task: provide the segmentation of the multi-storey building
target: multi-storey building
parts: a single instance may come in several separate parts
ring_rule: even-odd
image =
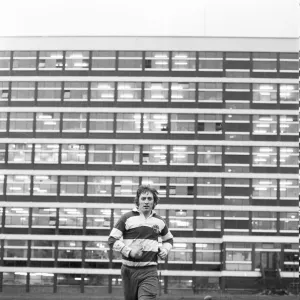
[[[135,190],[141,184],[150,184],[158,189],[161,201],[157,208],[160,215],[164,216],[175,238],[174,248],[166,261],[159,264],[161,291],[171,293],[179,289],[189,291],[207,288],[258,288],[264,268],[276,270],[284,287],[298,278],[298,41],[293,39],[233,38],[149,37],[32,37],[28,38],[2,38],[0,53],[0,203],[1,211],[0,290],[58,292],[67,286],[77,292],[118,293],[120,289],[120,256],[108,249],[107,240],[111,227],[123,212],[132,209]]]

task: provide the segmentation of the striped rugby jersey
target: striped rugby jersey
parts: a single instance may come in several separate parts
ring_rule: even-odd
[[[113,250],[118,251],[122,253],[122,261],[124,265],[136,267],[140,267],[152,265],[157,265],[158,243],[158,237],[161,236],[163,245],[160,247],[166,249],[168,253],[173,245],[173,236],[169,230],[164,220],[153,211],[148,218],[145,218],[144,214],[139,212],[138,208],[133,208],[133,210],[123,215],[115,225],[110,234],[108,241],[108,243]],[[140,244],[143,248],[143,256],[139,259],[135,259],[129,256],[129,254],[131,247]]]

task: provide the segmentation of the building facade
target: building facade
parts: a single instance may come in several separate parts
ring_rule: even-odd
[[[75,292],[94,293],[121,293],[120,256],[108,249],[107,238],[113,225],[122,213],[132,208],[135,191],[140,184],[150,184],[159,191],[160,201],[157,210],[166,220],[174,236],[174,247],[167,260],[159,264],[160,288],[162,293],[173,293],[179,290],[195,294],[203,289],[262,288],[264,269],[277,270],[279,283],[287,287],[299,279],[298,254],[299,250],[298,213],[298,71],[298,41],[293,39],[225,38],[93,37],[32,37],[28,38],[1,38],[0,59],[0,237],[0,290],[5,292],[10,290],[28,292],[38,291],[59,292],[67,287]]]

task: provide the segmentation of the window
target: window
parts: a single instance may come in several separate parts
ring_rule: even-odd
[[[3,195],[4,179],[4,175],[0,175],[0,195]]]
[[[121,70],[142,70],[142,52],[140,51],[120,51],[119,54],[119,65],[118,69]]]
[[[27,259],[27,252],[28,244],[26,240],[5,240],[4,243],[4,260],[13,260],[11,261],[18,260],[18,261],[22,260],[26,261]]]
[[[191,243],[174,243],[172,250],[169,254],[168,257],[168,262],[171,263],[178,263],[180,262],[185,264],[188,263],[192,263],[193,259],[192,257],[193,251],[193,244]],[[171,228],[177,230],[181,227],[182,229],[182,224],[189,223],[187,220],[183,221],[178,220],[174,220],[174,221]],[[178,229],[177,224],[179,224],[179,228]]]
[[[198,178],[197,181],[197,198],[221,198],[221,178]]]
[[[89,68],[89,52],[87,51],[67,51],[66,54],[66,60],[65,69],[68,70],[88,70]]]
[[[57,209],[55,208],[38,208],[34,207],[32,213],[32,227],[35,228],[55,228],[57,223],[56,214]],[[54,245],[52,245],[53,241],[34,241],[32,247],[30,248],[35,249],[43,249],[43,246],[50,250],[51,249],[55,250],[54,249]],[[50,256],[54,258],[54,255]],[[50,247],[50,249],[48,248],[46,247]],[[37,257],[39,256],[35,256],[33,257]],[[39,252],[41,251],[36,251]]]
[[[5,163],[6,158],[5,160],[6,147],[6,144],[0,144],[0,163]]]
[[[149,113],[145,113],[143,117],[143,125],[144,133],[150,133],[148,132],[155,133],[167,133],[168,129],[168,116],[167,114]]]
[[[209,103],[222,103],[223,91],[222,87],[222,83],[204,83],[200,82],[198,85],[198,98],[199,102],[204,103],[208,102]]]
[[[154,70],[155,71],[168,71],[169,69],[169,53],[167,52],[147,51],[145,55],[145,70],[148,71]]]
[[[250,139],[250,133],[251,129],[250,124],[250,117],[249,115],[245,115],[229,114],[230,115],[225,115],[225,139],[228,140],[241,140],[245,141]]]
[[[198,134],[222,134],[222,117],[223,116],[219,115],[199,114],[198,117],[197,130]]]
[[[277,151],[276,147],[253,147],[253,162],[252,162],[254,167],[260,167],[258,166],[269,167],[276,167],[277,165]]]
[[[17,51],[13,52],[13,70],[36,70],[36,52],[32,51]]]
[[[252,182],[253,189],[253,193],[252,195],[254,199],[276,199],[277,197],[277,181],[274,179],[253,179],[253,184]]]
[[[86,132],[86,122],[87,114],[85,113],[63,113],[63,132]]]
[[[53,113],[49,112],[51,113],[37,113],[36,116],[36,132],[59,132],[60,130],[60,113]]]
[[[195,102],[195,83],[176,83],[172,82],[171,85],[171,102]]]
[[[253,213],[252,211],[252,232],[258,232],[262,231],[269,232],[275,232],[277,231],[276,226],[277,221],[277,217],[275,212],[258,212],[254,211]]]
[[[195,52],[172,52],[172,70],[179,71],[185,70],[188,71],[195,71],[196,69],[196,56]]]
[[[230,109],[246,109],[250,108],[251,93],[250,92],[250,84],[246,83],[226,83],[225,86],[225,92],[224,96],[225,100],[225,108]]]
[[[195,191],[194,182],[194,178],[189,178],[183,177],[185,178],[176,177],[178,178],[170,178],[170,185],[169,189],[170,197],[176,197],[193,198],[194,196]]]
[[[98,102],[109,102],[114,101],[114,97],[115,83],[113,82],[91,82],[91,100],[89,101]]]
[[[173,165],[194,165],[194,148],[193,146],[189,146],[178,145],[174,146],[170,146],[170,164]]]
[[[35,176],[33,176],[33,185],[34,183],[33,191],[33,195],[37,195],[41,196],[44,195],[48,196],[51,195],[56,196],[57,194],[57,176],[39,175]]]
[[[244,234],[248,235],[249,233],[249,212],[245,211],[225,211],[224,214],[224,230],[225,234],[243,235]],[[232,183],[235,181],[231,179]]]
[[[6,194],[9,195],[30,195],[30,180],[31,182],[30,176],[26,175],[8,175],[7,178],[7,189]]]
[[[117,176],[115,179],[115,195],[121,197],[133,197],[135,194],[139,184],[139,180],[138,177],[128,177],[122,176],[124,177]]]
[[[64,144],[62,145],[61,156],[61,160],[62,164],[83,164],[85,163],[86,151],[86,145],[84,144]]]
[[[107,145],[96,144],[92,145],[89,145],[88,149],[89,153],[89,157],[88,162],[90,164],[112,164],[112,156],[113,154],[112,145]]]
[[[203,51],[205,52],[199,52],[199,71],[206,71],[219,72],[223,71],[223,53],[221,52],[209,52]]]
[[[298,168],[298,149],[296,148],[292,148],[287,147],[283,148],[280,148],[280,167],[289,167]]]
[[[269,84],[253,84],[253,103],[268,104],[276,104],[277,102],[277,85],[275,84],[271,84],[267,83]]]
[[[31,250],[31,260],[34,261],[54,261],[54,254],[55,250],[54,241],[48,241],[39,240],[35,241],[32,241]],[[54,275],[53,273],[51,277],[50,274],[48,274],[42,273],[42,278],[44,278],[45,277],[53,280]],[[41,211],[37,211],[37,213],[41,213],[42,209],[39,210]]]
[[[1,72],[3,70],[9,70],[10,68],[10,52],[8,51],[0,51],[0,68]]]
[[[32,145],[33,144],[9,144],[8,147],[8,163],[31,163]]]
[[[63,66],[63,52],[61,51],[40,51],[39,56],[39,62],[38,66],[39,70],[62,70]]]
[[[141,83],[139,82],[118,82],[118,86],[117,101],[120,102],[140,102],[141,100]]]
[[[128,132],[126,133],[135,132],[140,132],[141,118],[141,114],[121,113],[117,113],[117,132]]]
[[[280,117],[280,135],[285,135],[298,136],[299,132],[299,129],[298,116],[292,115],[294,116],[289,115],[283,116],[285,115],[281,116]]]
[[[168,100],[168,96],[169,92],[168,83],[166,82],[145,82],[145,90],[144,101],[147,102],[167,102]]]
[[[88,183],[87,191],[87,195],[90,196],[98,196],[96,197],[103,196],[111,196],[112,182],[112,178],[108,176],[90,176],[89,175],[87,185]]]
[[[220,231],[221,229],[221,221],[219,218],[215,219],[211,218],[207,219],[208,218],[204,218],[198,219],[197,217],[196,226],[196,230],[199,231]]]
[[[226,77],[249,77],[250,75],[250,53],[248,52],[227,52],[226,55]]]
[[[6,132],[7,122],[7,113],[0,112],[0,132]]]
[[[299,190],[298,181],[293,179],[294,180],[285,180],[281,179],[280,182],[280,199],[283,200],[297,200],[299,196]]]
[[[110,229],[111,225],[111,209],[88,208],[87,208],[87,226],[86,224],[87,229]],[[97,245],[94,245],[99,247],[98,242],[87,242],[90,244],[95,244]]]
[[[83,226],[83,209],[79,208],[60,208],[59,211],[59,227],[62,228],[75,228],[73,227],[82,228]],[[74,246],[73,242],[65,241],[65,243],[70,243],[70,246]]]
[[[9,93],[9,86],[8,82],[1,82],[0,80],[0,102],[4,102],[8,101]],[[0,59],[0,67],[1,65],[1,57]],[[0,69],[1,71],[1,66]]]
[[[103,132],[113,132],[113,129],[114,117],[113,113],[90,113],[90,126],[89,131],[90,133]]]
[[[92,70],[115,70],[116,64],[116,55],[115,51],[93,51],[92,54]]]
[[[198,146],[198,153],[197,151],[198,158],[197,163],[198,165],[202,165],[221,166],[222,164],[222,147],[220,146]]]
[[[55,101],[60,102],[61,100],[61,82],[38,82],[38,88],[37,97],[37,101]]]
[[[225,170],[227,172],[240,173],[249,172],[250,162],[250,151],[249,147],[235,146],[226,146],[225,149],[225,154],[224,158]]]
[[[29,210],[28,208],[16,207],[7,207],[5,213],[5,227],[8,228],[18,228],[23,227],[28,228],[29,224]],[[27,241],[20,241],[20,243],[25,242]],[[7,239],[7,243],[11,243],[8,241]]]
[[[277,72],[277,62],[276,53],[266,52],[267,53],[261,52],[254,52],[253,55],[253,72]]]
[[[34,163],[39,164],[57,164],[58,162],[59,149],[59,145],[57,144],[35,144],[35,154]]]
[[[296,104],[298,101],[298,87],[297,85],[289,84],[280,84],[280,103],[283,104]]]
[[[63,196],[83,196],[84,194],[84,177],[82,176],[61,176],[60,187],[61,185],[60,195]]]
[[[139,160],[140,146],[138,145],[116,145],[116,164],[127,164],[131,165],[134,164],[139,164]]]
[[[58,244],[58,261],[81,261],[82,259],[82,242],[80,241],[59,241]],[[59,273],[58,280],[58,284],[71,284],[66,282],[62,283],[61,279],[63,275]],[[77,278],[81,278],[80,275],[77,275]],[[67,276],[68,276],[72,277],[73,276],[68,274]],[[76,277],[74,279],[76,282]],[[67,218],[70,219],[71,221],[71,218]]]
[[[224,197],[227,198],[243,199],[247,199],[251,196],[250,181],[249,179],[242,179],[238,178],[228,179],[226,177],[224,187]]]
[[[109,247],[107,242],[97,242],[89,241],[91,242],[87,242],[85,250],[85,261],[88,262],[93,262],[104,261],[108,262],[109,260],[109,255],[110,247]],[[97,218],[100,219],[102,218]]]
[[[64,89],[63,100],[66,101],[87,101],[88,87],[88,83],[86,82],[67,82],[69,81],[65,82]]]
[[[33,113],[19,112],[11,112],[10,115],[10,132],[32,132],[33,130]]]
[[[256,135],[276,135],[277,133],[277,126],[276,128],[277,122],[277,116],[273,115],[253,115],[253,134]]]
[[[167,186],[166,182],[166,178],[164,177],[142,177],[142,181],[141,179],[143,185],[150,185],[158,191],[159,197],[160,198],[162,198],[166,196],[166,186]]]
[[[208,243],[197,243],[195,244],[196,248],[196,263],[205,263],[220,264],[221,259],[220,258],[221,251],[220,250],[220,245],[215,243]],[[209,277],[209,281],[213,278]]]
[[[291,73],[297,73],[299,72],[298,67],[299,60],[298,55],[298,53],[280,53],[279,55],[280,63],[279,61],[280,67],[280,72]]]
[[[280,232],[298,232],[298,219],[297,212],[280,212]]]
[[[195,115],[193,114],[171,114],[171,133],[187,133],[194,134],[195,132]]]
[[[143,149],[142,156],[143,162],[142,160],[143,165],[152,164],[166,165],[167,161],[167,147],[163,145],[143,145],[142,148]]]

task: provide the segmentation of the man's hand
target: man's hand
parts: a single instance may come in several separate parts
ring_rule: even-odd
[[[129,256],[136,259],[140,259],[142,257],[143,253],[143,249],[142,245],[135,245],[131,247],[133,249],[130,252]]]
[[[167,257],[168,253],[168,251],[167,250],[163,248],[159,248],[158,256],[162,259],[165,259]]]

